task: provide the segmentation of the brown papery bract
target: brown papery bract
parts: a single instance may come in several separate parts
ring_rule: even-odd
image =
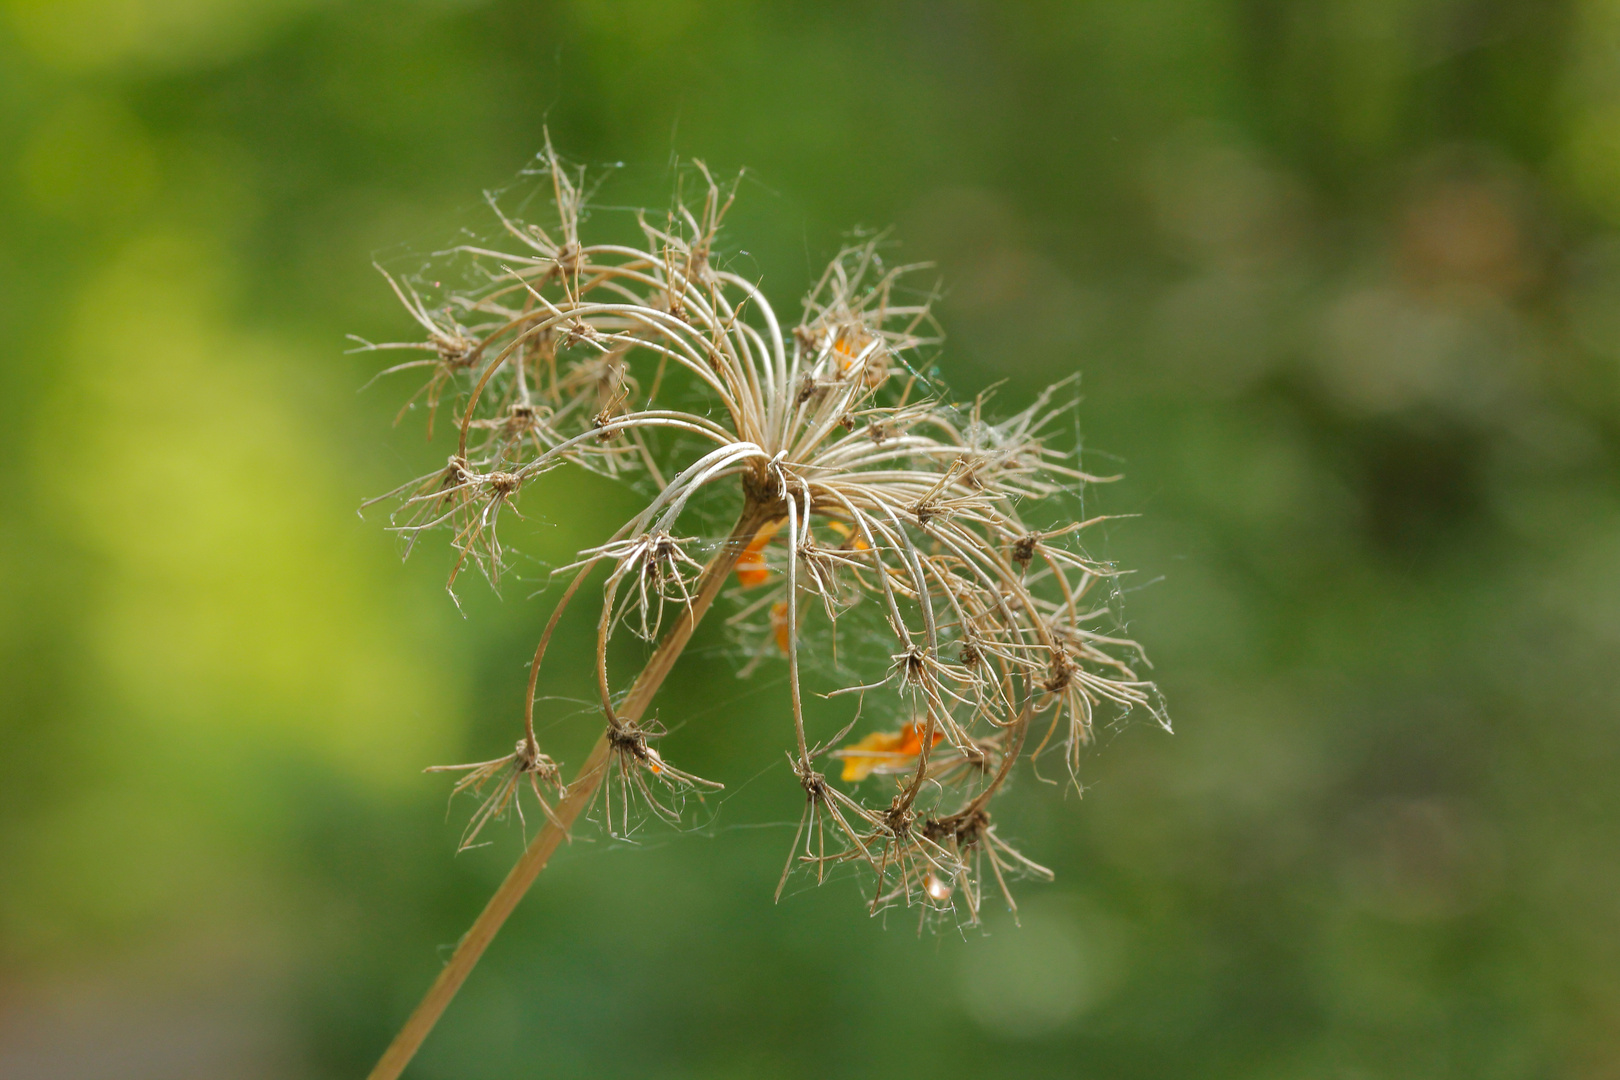
[[[1101,631],[1120,571],[1078,549],[1085,528],[1103,519],[1063,520],[1073,494],[1105,479],[1080,470],[1077,456],[1052,445],[1075,406],[1070,382],[1051,387],[1007,420],[989,419],[989,395],[956,405],[914,367],[915,351],[939,340],[926,294],[906,287],[912,267],[887,265],[877,239],[841,250],[805,298],[797,325],[785,328],[757,284],[725,268],[716,245],[733,194],[697,163],[702,198],[655,221],[640,215],[640,244],[588,244],[582,234],[583,172],[563,165],[548,145],[541,159],[557,217],[546,226],[516,221],[495,208],[509,244],[456,248],[484,283],[431,307],[409,286],[388,278],[426,339],[363,348],[418,349],[427,356],[389,370],[428,372],[416,397],[432,415],[454,402],[458,446],[445,468],[400,486],[391,523],[408,548],[427,530],[446,529],[457,554],[449,586],[469,562],[497,583],[506,558],[496,528],[532,479],[567,465],[631,481],[647,501],[616,533],[580,553],[536,652],[516,753],[468,766],[456,790],[493,791],[471,820],[466,842],[529,794],[540,801],[542,831],[373,1076],[396,1076],[511,907],[581,812],[601,793],[604,823],[616,836],[631,833],[643,811],[678,822],[682,797],[720,787],[675,767],[652,743],[664,730],[643,713],[705,612],[733,575],[744,612],[771,613],[755,666],[786,661],[788,679],[779,724],[748,734],[753,743],[778,730],[806,804],[776,895],[797,872],[819,882],[840,867],[865,867],[870,911],[905,905],[978,921],[986,872],[1011,908],[1010,877],[1052,875],[999,837],[989,807],[1031,742],[1028,758],[1060,746],[1071,778],[1099,717],[1143,709],[1168,728],[1156,686],[1137,673],[1146,660],[1135,642]],[[604,573],[595,655],[603,741],[565,790],[531,723],[540,662],[563,610],[594,570]],[[867,632],[884,636],[888,666],[822,695],[851,708],[849,727],[821,743],[807,737],[802,695],[807,669],[833,669],[839,620],[859,607]],[[610,640],[623,629],[658,646],[626,694],[610,669]],[[903,719],[900,736],[872,735],[840,747],[867,714]],[[849,791],[834,787],[817,765],[828,755],[861,762]],[[719,546],[702,538],[717,505],[737,522]],[[875,797],[862,796],[860,783],[888,785]],[[812,619],[832,632],[809,634]]]

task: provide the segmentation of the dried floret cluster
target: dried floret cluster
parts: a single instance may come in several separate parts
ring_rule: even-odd
[[[649,701],[710,604],[729,587],[740,599],[738,618],[769,612],[759,656],[788,669],[780,730],[806,803],[781,882],[802,870],[819,880],[840,864],[868,867],[872,909],[910,903],[977,921],[987,880],[1012,904],[1008,878],[1051,874],[999,836],[989,807],[1020,759],[1059,749],[1071,774],[1100,717],[1140,709],[1165,722],[1138,645],[1107,632],[1117,570],[1082,553],[1079,536],[1094,520],[1060,519],[1074,492],[1098,480],[1050,441],[1074,405],[1062,384],[1005,420],[990,420],[986,398],[955,405],[914,369],[914,351],[936,339],[926,297],[905,290],[906,267],[887,267],[875,241],[841,251],[808,295],[795,325],[784,325],[756,283],[726,268],[715,247],[731,196],[699,164],[700,195],[656,221],[640,215],[641,244],[590,244],[581,237],[583,177],[548,151],[541,158],[556,216],[545,228],[500,215],[510,250],[471,245],[456,250],[484,275],[478,284],[430,306],[408,285],[388,279],[426,336],[418,342],[364,346],[425,353],[391,369],[428,375],[414,399],[430,417],[451,406],[459,444],[445,467],[396,490],[394,524],[408,546],[427,530],[446,529],[457,554],[450,584],[471,563],[496,583],[506,562],[497,529],[531,480],[565,464],[635,481],[648,502],[604,543],[580,552],[534,657],[522,735],[513,754],[463,767],[458,787],[486,795],[464,839],[531,795],[559,829],[555,800],[600,793],[603,820],[616,832],[630,831],[640,810],[678,820],[682,794],[716,785],[673,766],[653,745],[662,730],[644,716]],[[568,788],[536,739],[532,717],[539,666],[562,611],[598,567],[604,574],[595,656],[604,741]],[[883,634],[888,662],[863,681],[820,689],[851,709],[850,727],[821,743],[807,737],[802,701],[807,673],[829,666],[806,645],[814,620],[818,654],[836,645],[840,620],[856,618]],[[627,691],[610,671],[610,639],[623,630],[658,645]],[[705,540],[700,520],[720,505],[736,516],[725,539]],[[906,720],[900,731],[853,731],[874,712]],[[861,707],[882,695],[892,699],[888,711]],[[824,773],[829,758],[842,762],[837,780]]]

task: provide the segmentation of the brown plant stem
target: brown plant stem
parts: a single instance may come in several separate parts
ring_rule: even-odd
[[[484,952],[597,791],[608,770],[610,743],[606,730],[596,742],[556,808],[555,819],[546,822],[458,944],[456,950],[368,1076],[368,1080],[397,1080]],[[697,583],[691,605],[684,606],[680,618],[660,642],[617,711],[619,719],[638,722],[724,584],[742,552],[762,524],[771,517],[770,512],[749,501],[727,540],[705,567]]]

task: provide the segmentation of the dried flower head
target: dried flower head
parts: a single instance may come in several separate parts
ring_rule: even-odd
[[[388,280],[426,335],[425,341],[369,347],[421,349],[428,357],[389,370],[427,370],[419,397],[431,413],[453,401],[459,442],[446,467],[398,488],[393,524],[409,545],[424,531],[444,527],[458,553],[450,584],[469,560],[494,583],[505,560],[496,525],[534,478],[567,464],[636,483],[647,501],[612,537],[581,552],[537,654],[529,693],[556,619],[594,568],[606,567],[594,662],[606,740],[605,822],[618,835],[633,831],[638,806],[675,821],[681,794],[718,786],[674,767],[650,743],[663,730],[642,714],[696,622],[732,578],[740,609],[731,621],[758,635],[754,666],[786,662],[788,691],[780,727],[806,805],[781,882],[802,870],[818,881],[839,866],[867,867],[871,909],[906,903],[978,920],[986,871],[1011,907],[1009,878],[1052,875],[999,837],[989,806],[1020,760],[1059,746],[1072,775],[1103,711],[1143,710],[1168,727],[1155,685],[1136,672],[1146,662],[1135,642],[1103,633],[1119,571],[1078,549],[1081,533],[1102,519],[1063,519],[1071,494],[1108,478],[1090,475],[1054,439],[1074,404],[1068,383],[1050,388],[1006,420],[989,419],[990,395],[957,405],[915,367],[915,351],[937,340],[927,295],[907,288],[911,267],[887,265],[877,239],[841,251],[805,298],[797,325],[785,326],[757,284],[727,268],[716,245],[732,195],[697,165],[703,194],[657,221],[640,216],[640,244],[585,242],[581,172],[562,165],[548,146],[541,160],[558,217],[544,228],[497,213],[512,246],[459,247],[482,282],[431,307],[410,286]],[[515,755],[467,766],[456,790],[494,788],[468,828],[467,843],[526,786],[549,815],[543,789],[559,783],[528,719]],[[845,731],[814,745],[807,734],[802,694],[813,672],[861,673],[860,658],[836,654],[843,619],[884,640],[858,652],[888,658],[823,695],[856,710]],[[661,645],[627,694],[609,670],[609,642],[620,629]],[[700,543],[705,515],[728,504],[737,524],[718,546]],[[889,720],[844,745],[866,714]],[[817,767],[826,756],[843,762],[836,782]]]
[[[566,794],[557,764],[540,750],[531,737],[520,738],[513,753],[500,758],[468,764],[430,767],[428,772],[460,772],[464,774],[451,791],[453,796],[469,790],[476,796],[482,796],[486,787],[491,789],[471,818],[463,834],[460,847],[462,851],[474,845],[480,832],[489,821],[502,817],[510,810],[516,810],[520,820],[523,816],[518,794],[526,781],[546,818],[556,821],[555,813],[542,788],[550,787],[558,799]]]

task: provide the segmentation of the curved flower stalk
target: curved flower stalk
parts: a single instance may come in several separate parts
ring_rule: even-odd
[[[633,482],[648,498],[611,538],[580,552],[537,650],[516,753],[466,767],[456,791],[492,788],[464,839],[548,784],[559,802],[539,801],[547,823],[374,1076],[394,1076],[556,844],[601,788],[604,824],[618,836],[633,832],[641,810],[675,822],[683,795],[720,787],[675,766],[652,743],[663,731],[643,714],[700,619],[734,577],[742,620],[766,611],[771,619],[754,664],[786,662],[788,692],[779,727],[805,806],[776,894],[797,871],[820,881],[839,866],[867,867],[870,911],[906,904],[978,920],[986,871],[1011,908],[1010,877],[1052,875],[999,837],[989,807],[1027,746],[1060,747],[1072,776],[1102,710],[1142,709],[1169,726],[1139,647],[1102,629],[1118,570],[1083,554],[1077,540],[1098,519],[1052,523],[1070,492],[1110,478],[1089,475],[1049,437],[1074,404],[1067,383],[1050,388],[1007,420],[988,420],[989,395],[958,407],[907,360],[936,338],[927,300],[903,286],[910,267],[888,267],[875,240],[841,251],[806,298],[796,325],[785,326],[759,287],[716,260],[716,242],[731,196],[701,167],[702,202],[677,206],[661,223],[640,216],[641,244],[586,243],[582,231],[582,174],[562,165],[548,146],[543,157],[558,218],[547,228],[498,215],[509,244],[458,248],[484,282],[432,309],[414,291],[389,279],[427,339],[366,348],[417,348],[429,356],[389,370],[428,370],[420,397],[430,412],[454,399],[458,446],[444,468],[400,487],[392,522],[408,549],[424,531],[444,528],[458,554],[448,586],[470,562],[496,584],[505,561],[496,526],[532,480],[565,464]],[[599,567],[604,577],[594,656],[604,731],[596,749],[567,788],[535,739],[532,716],[539,666],[562,611]],[[803,711],[807,681],[826,671],[845,619],[886,640],[887,665],[818,692],[855,707],[849,728],[812,744]],[[610,671],[610,640],[622,630],[659,645],[626,691]],[[702,543],[702,519],[716,507],[730,507],[736,524],[717,546]],[[845,745],[868,711],[906,721],[898,735],[870,732]],[[827,758],[845,762],[837,783],[821,771]],[[888,784],[875,798],[861,787]]]

